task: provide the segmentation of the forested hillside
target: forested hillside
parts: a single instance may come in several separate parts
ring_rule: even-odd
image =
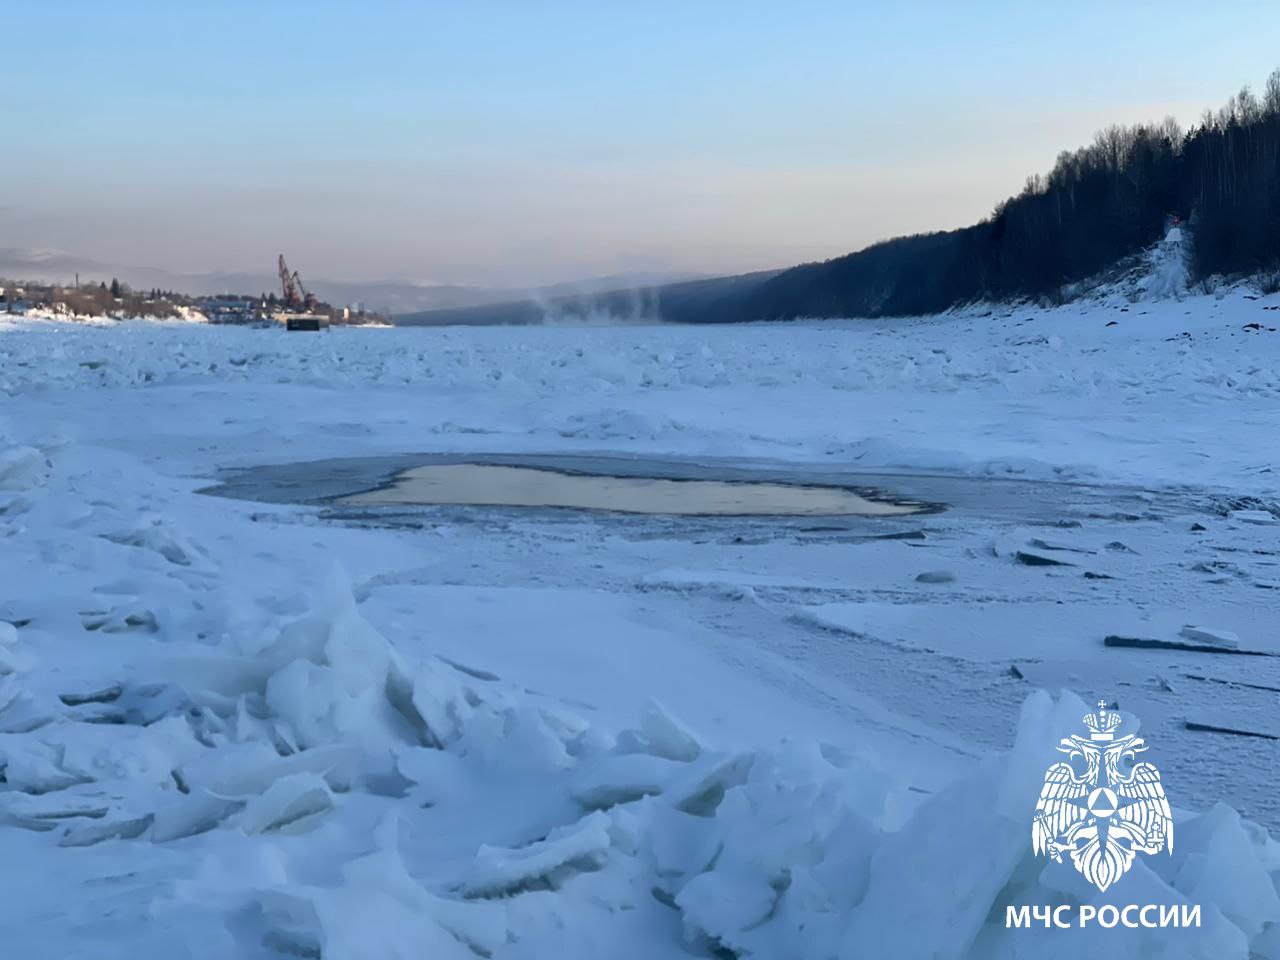
[[[1273,270],[1280,260],[1280,70],[1271,75],[1260,98],[1246,89],[1188,131],[1181,131],[1171,119],[1155,126],[1112,127],[1100,133],[1091,146],[1061,154],[1049,175],[1031,177],[1021,194],[1000,204],[988,219],[962,230],[894,239],[834,260],[795,267],[760,285],[746,305],[748,320],[801,316],[868,316],[934,312],[969,300],[1055,294],[1064,284],[1091,276],[1159,239],[1172,215],[1190,221],[1193,277]]]

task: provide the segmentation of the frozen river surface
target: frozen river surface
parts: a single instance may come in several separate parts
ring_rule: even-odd
[[[1280,495],[1273,431],[1280,418],[1280,343],[1267,325],[1274,302],[1234,295],[1150,304],[1005,310],[917,320],[743,327],[337,331],[321,338],[219,328],[21,323],[0,330],[0,858],[24,866],[0,884],[0,931],[14,956],[113,955],[366,958],[420,953],[457,958],[764,956],[1070,956],[1098,946],[1002,928],[1003,906],[1084,897],[1070,870],[1032,857],[1029,818],[1056,744],[1103,698],[1143,733],[1179,819],[1176,853],[1148,859],[1104,895],[1119,902],[1201,902],[1214,921],[1188,935],[1188,956],[1268,956],[1265,924],[1280,921],[1275,849],[1249,821],[1278,827]],[[1118,929],[1104,946],[1112,956],[1146,956],[1170,944]]]

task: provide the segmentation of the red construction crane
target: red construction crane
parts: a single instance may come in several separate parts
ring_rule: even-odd
[[[282,253],[278,259],[278,271],[282,286],[283,299],[290,309],[313,311],[318,307],[318,299],[306,290],[296,269],[291,274]]]
[[[283,299],[286,305],[291,307],[300,306],[301,302],[283,254],[280,254],[278,260],[278,271],[282,287]]]

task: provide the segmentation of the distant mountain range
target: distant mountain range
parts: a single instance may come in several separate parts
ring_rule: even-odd
[[[326,302],[336,305],[363,304],[368,309],[396,314],[463,308],[528,299],[547,300],[576,295],[590,295],[619,290],[633,289],[698,278],[703,275],[684,272],[645,272],[619,274],[529,288],[428,284],[395,279],[364,281],[331,281],[302,273],[308,289]],[[280,290],[276,273],[220,272],[181,274],[158,268],[113,264],[82,257],[63,251],[0,247],[0,278],[22,281],[71,285],[79,274],[81,284],[108,282],[114,277],[138,290],[158,288],[195,296],[229,293],[256,294]]]

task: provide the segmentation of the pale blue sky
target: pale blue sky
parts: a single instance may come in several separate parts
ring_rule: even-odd
[[[527,284],[645,268],[727,273],[841,254],[893,234],[968,224],[1105,124],[1175,117],[1186,123],[1280,65],[1280,4],[1261,2],[735,2],[234,2],[2,0],[4,139],[0,154],[0,247],[51,247],[107,261],[189,271],[269,269],[279,249],[311,275],[353,279],[395,276],[444,282]]]

